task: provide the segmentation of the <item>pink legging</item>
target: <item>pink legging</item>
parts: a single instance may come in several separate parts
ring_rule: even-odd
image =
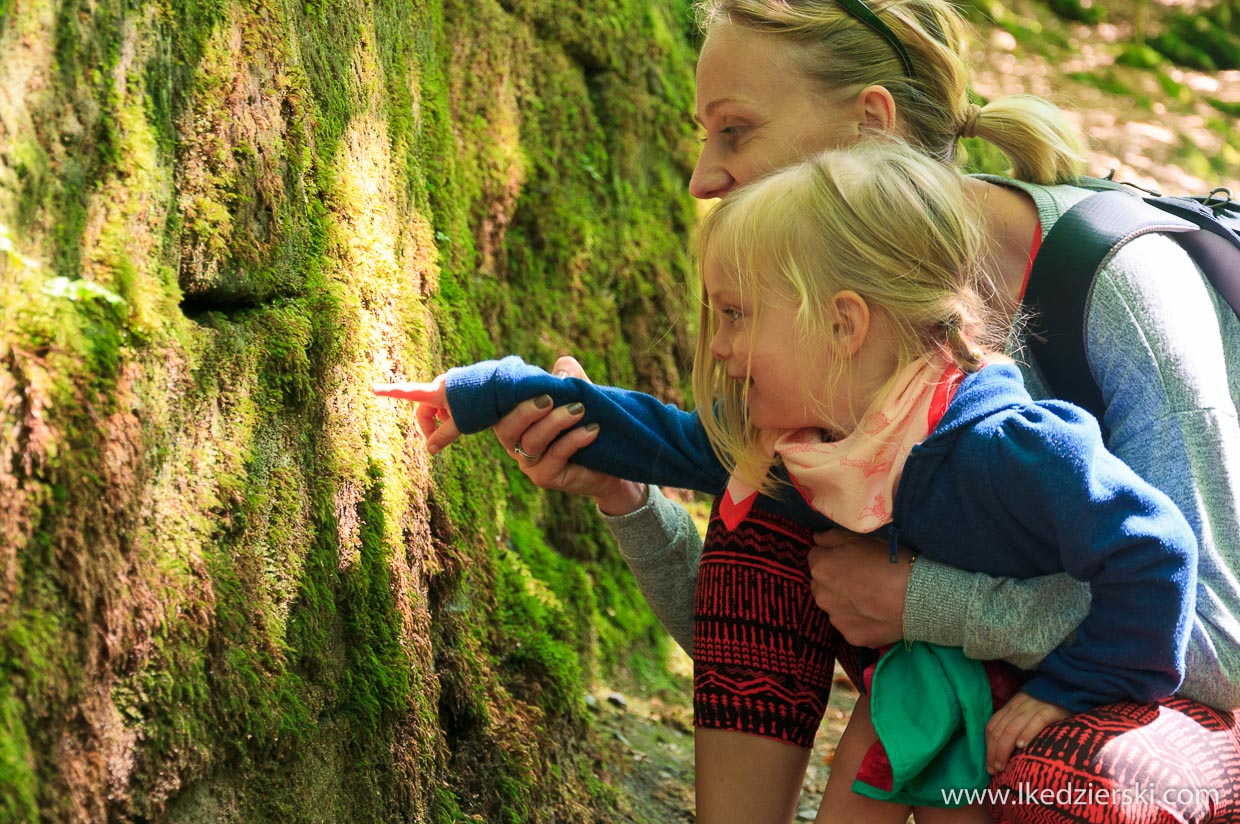
[[[1174,697],[1151,704],[1120,702],[1094,709],[1047,728],[1024,749],[991,784],[994,821],[1003,824],[1061,824],[1074,821],[1095,824],[1205,824],[1240,823],[1240,727],[1236,712],[1219,712],[1197,702]]]

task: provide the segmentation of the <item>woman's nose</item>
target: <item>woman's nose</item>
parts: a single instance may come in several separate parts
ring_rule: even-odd
[[[734,187],[735,182],[717,156],[715,149],[707,143],[700,155],[691,178],[689,189],[693,197],[704,200],[721,197]]]

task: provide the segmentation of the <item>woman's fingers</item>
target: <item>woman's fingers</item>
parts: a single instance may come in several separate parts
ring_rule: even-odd
[[[813,533],[812,539],[817,546],[829,549],[837,549],[856,542],[860,540],[873,541],[873,538],[864,537],[843,528],[835,528]]]
[[[540,450],[540,460],[534,463],[523,463],[522,472],[539,487],[577,493],[589,494],[592,471],[571,462],[577,451],[595,440],[598,434],[598,426],[572,428]]]
[[[552,399],[545,394],[519,404],[509,413],[493,426],[493,431],[505,449],[511,453],[513,445],[521,440],[526,430],[535,423],[545,417],[553,411]]]
[[[553,443],[559,443],[584,417],[584,406],[579,401],[563,407],[558,407],[529,426],[514,443],[519,443],[524,451],[529,454],[543,457]]]
[[[591,382],[579,362],[573,356],[560,356],[553,366],[551,373],[558,377],[564,377],[577,378],[589,382]]]

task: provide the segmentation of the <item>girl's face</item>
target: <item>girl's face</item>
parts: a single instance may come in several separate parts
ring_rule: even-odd
[[[827,94],[798,68],[794,60],[795,45],[776,35],[758,32],[722,20],[711,25],[697,64],[697,118],[707,135],[690,183],[690,194],[699,199],[717,198],[763,174],[827,148],[839,146],[857,134],[859,120],[846,94]]]
[[[809,427],[829,428],[829,422],[822,417],[823,404],[835,402],[824,390],[826,381],[814,381],[798,351],[804,352],[807,342],[797,340],[796,321],[798,306],[793,300],[765,289],[742,288],[739,277],[709,258],[703,268],[703,282],[711,311],[718,324],[710,345],[711,354],[722,363],[730,379],[748,382],[745,398],[752,424],[759,429],[799,429]],[[820,375],[826,365],[819,359],[814,371]],[[813,346],[814,351],[826,353],[830,347]]]

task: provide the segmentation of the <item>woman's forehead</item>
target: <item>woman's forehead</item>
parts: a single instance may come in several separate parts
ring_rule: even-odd
[[[786,39],[721,20],[711,26],[699,57],[697,69],[698,116],[709,116],[711,107],[729,101],[758,105],[769,102],[773,98],[796,91],[802,83],[806,92],[811,91],[811,82],[798,67],[794,59],[797,46]]]

